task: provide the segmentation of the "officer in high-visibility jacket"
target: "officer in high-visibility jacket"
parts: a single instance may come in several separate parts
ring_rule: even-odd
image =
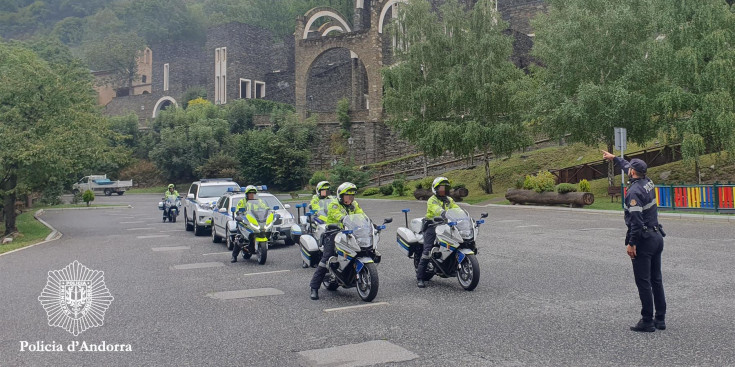
[[[327,225],[332,224],[337,224],[342,225],[341,220],[348,215],[365,213],[354,199],[357,189],[356,185],[349,182],[345,182],[338,187],[337,192],[338,198],[331,201],[328,207],[327,217],[326,221]],[[319,299],[318,291],[328,271],[327,267],[329,258],[336,255],[335,250],[334,239],[338,231],[333,231],[324,242],[322,257],[314,274],[310,283],[311,292],[310,297],[313,301]]]
[[[627,253],[632,261],[634,276],[642,306],[641,313],[641,318],[636,325],[629,328],[633,331],[642,332],[652,332],[658,329],[663,331],[666,327],[665,323],[666,305],[661,269],[661,257],[664,246],[663,238],[665,234],[658,220],[657,208],[654,183],[646,176],[647,166],[645,162],[639,159],[633,159],[629,162],[603,150],[603,159],[612,161],[628,175],[630,181],[625,197],[624,217],[627,228],[625,244]]]
[[[450,183],[448,178],[444,177],[437,177],[432,184],[432,190],[434,194],[427,202],[427,213],[424,222],[424,227],[423,236],[424,240],[423,249],[417,270],[417,285],[420,289],[425,287],[425,271],[430,259],[430,252],[435,243],[436,237],[436,228],[433,222],[434,218],[442,216],[448,210],[454,208],[459,208],[452,198],[448,196],[450,188]],[[413,255],[418,257],[418,254]]]
[[[164,193],[163,199],[165,201],[169,199],[175,200],[179,197],[179,193],[178,192],[175,188],[174,184],[169,184],[166,191]],[[168,213],[165,209],[163,212],[163,217],[164,219],[168,217]]]
[[[317,212],[317,217],[325,223],[328,217],[322,213],[328,209],[320,207],[320,201],[327,200],[331,201],[335,198],[329,195],[330,187],[330,183],[327,181],[322,181],[317,184],[316,189],[316,194],[312,198],[310,204],[310,209]]]
[[[246,196],[237,203],[236,209],[236,213],[240,213],[248,211],[257,210],[266,210],[269,208],[261,199],[254,197],[257,193],[257,188],[252,185],[248,185],[245,189]],[[237,262],[237,257],[240,253],[242,251],[242,247],[235,243],[233,249],[231,261],[232,263]]]

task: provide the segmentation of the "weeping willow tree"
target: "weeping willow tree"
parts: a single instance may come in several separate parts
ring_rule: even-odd
[[[666,123],[665,135],[671,140],[682,144],[682,154],[685,161],[694,163],[697,180],[701,180],[699,156],[706,153],[727,151],[730,161],[735,157],[735,72],[735,7],[722,0],[704,0],[693,2],[682,0],[660,2],[661,30],[659,37],[661,41],[652,54],[655,65],[653,69],[663,88],[656,101],[656,118]]]
[[[484,152],[485,174],[483,186],[487,193],[492,193],[492,179],[489,162],[492,153],[497,156],[507,155],[531,143],[521,116],[525,92],[530,84],[523,72],[514,66],[510,60],[513,39],[501,33],[508,27],[495,10],[495,0],[480,0],[470,10],[456,0],[449,0],[434,13],[426,0],[411,0],[400,8],[397,21],[392,24],[390,31],[396,38],[397,63],[383,71],[385,89],[384,104],[391,125],[405,138],[429,156],[435,157],[450,152],[458,156],[468,156],[478,151]]]

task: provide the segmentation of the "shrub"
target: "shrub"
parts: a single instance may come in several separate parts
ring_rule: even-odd
[[[309,181],[309,185],[314,188],[315,188],[318,183],[322,181],[326,181],[327,179],[325,172],[321,171],[315,171]]]
[[[554,192],[556,184],[555,183],[555,177],[550,172],[546,171],[542,171],[536,175],[535,184],[534,190],[539,193],[544,192]]]
[[[339,122],[342,129],[346,132],[348,137],[350,133],[351,127],[351,119],[349,115],[350,102],[347,98],[343,98],[338,101],[336,109],[337,114],[337,118]]]
[[[523,176],[520,176],[516,178],[514,185],[515,189],[523,189],[524,187],[525,180]]]
[[[393,190],[392,194],[396,196],[404,196],[408,190],[408,188],[406,184],[405,176],[400,175],[395,178],[391,185],[393,189]]]
[[[429,177],[427,177],[420,180],[415,183],[415,188],[418,189],[422,189],[431,190],[431,186],[434,179],[435,178]]]
[[[344,182],[351,182],[356,185],[358,189],[368,185],[370,180],[370,171],[362,171],[355,167],[340,162],[333,167],[330,173],[331,183],[333,186],[337,186]]]
[[[161,172],[152,162],[145,160],[141,160],[127,167],[120,172],[120,180],[133,180],[133,182],[136,186],[145,187],[150,187],[162,185],[165,182]]]
[[[459,183],[453,186],[452,187],[453,190],[457,190],[462,188],[466,188],[466,185],[462,183]]]
[[[77,204],[81,202],[82,200],[82,193],[77,191],[73,194],[73,195],[71,203],[73,204]]]
[[[380,188],[376,187],[371,187],[366,189],[365,189],[363,193],[364,196],[370,196],[378,194],[381,192]]]
[[[61,196],[63,192],[63,188],[61,184],[53,182],[49,182],[43,189],[42,194],[40,201],[42,204],[52,206],[61,204]]]
[[[387,185],[379,188],[381,194],[385,196],[387,196],[392,195],[393,191],[393,186],[391,185]]]
[[[535,186],[535,176],[526,175],[523,182],[522,187],[523,189],[528,190],[533,190]]]
[[[577,192],[577,186],[573,184],[566,183],[562,183],[556,186],[556,191],[560,194],[568,193],[573,192]]]
[[[584,179],[579,182],[579,191],[584,192],[591,192],[591,186],[589,182],[585,179]]]
[[[94,193],[90,190],[86,190],[83,194],[82,196],[82,200],[88,205],[86,206],[90,206],[90,202],[94,201],[95,197]]]

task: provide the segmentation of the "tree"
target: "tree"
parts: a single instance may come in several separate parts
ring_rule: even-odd
[[[513,39],[502,34],[507,27],[495,10],[495,1],[481,0],[468,10],[456,0],[448,0],[436,14],[427,1],[411,0],[399,12],[398,22],[393,25],[392,32],[398,37],[397,64],[383,71],[385,90],[384,104],[392,125],[408,140],[429,156],[439,156],[448,151],[462,157],[473,154],[478,150],[485,153],[485,191],[492,194],[492,179],[489,166],[490,154],[508,155],[530,143],[520,112],[523,106],[517,98],[529,84],[524,75],[510,60]]]
[[[0,189],[4,198],[4,208],[13,208],[18,195],[28,191],[42,189],[50,182],[69,182],[70,175],[75,175],[90,166],[90,163],[105,163],[122,159],[124,152],[112,149],[109,144],[113,134],[98,110],[88,71],[78,62],[60,63],[54,61],[64,58],[59,57],[50,61],[42,60],[39,55],[17,43],[0,43],[0,147]],[[5,235],[16,231],[15,210],[5,210]]]
[[[86,47],[85,57],[88,63],[94,70],[111,72],[111,76],[102,82],[108,85],[130,87],[138,76],[138,59],[145,47],[145,43],[143,39],[133,32],[124,32],[122,33],[112,33],[100,40],[89,43]]]
[[[134,0],[129,2],[122,12],[122,16],[129,28],[134,30],[150,44],[174,41],[188,41],[203,44],[206,39],[206,33],[205,20],[202,15],[192,11],[184,0]]]
[[[540,87],[533,113],[538,116],[538,121],[544,131],[554,138],[560,138],[569,133],[568,140],[596,146],[600,143],[606,144],[609,151],[613,149],[615,127],[627,127],[629,140],[641,144],[655,136],[659,127],[651,117],[656,93],[657,80],[641,71],[648,70],[651,61],[647,52],[655,45],[658,27],[655,2],[643,1],[571,0],[551,0],[549,13],[540,15],[532,22],[536,32],[533,54],[545,65],[545,69],[535,69]],[[610,186],[615,173],[610,163],[608,175]]]
[[[656,100],[654,117],[664,124],[667,137],[674,142],[681,142],[683,159],[693,162],[699,180],[699,155],[706,153],[729,151],[731,160],[735,155],[735,77],[732,72],[735,68],[735,11],[720,0],[704,0],[693,3],[677,0],[660,2],[661,28],[658,45],[652,51],[655,69],[647,72],[658,79],[662,91]]]

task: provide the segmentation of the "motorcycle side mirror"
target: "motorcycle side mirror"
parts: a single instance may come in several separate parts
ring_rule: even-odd
[[[456,226],[457,224],[457,222],[450,222],[447,224],[451,227]]]
[[[353,234],[353,230],[345,230],[341,232],[346,235],[350,235]]]
[[[387,227],[384,225],[379,225],[381,226],[377,226],[376,229],[379,230],[383,230]]]
[[[233,214],[234,213],[236,212],[236,207],[231,207],[230,210]]]
[[[310,212],[308,212],[304,214],[308,217],[310,217],[315,213]]]
[[[392,222],[393,220],[390,216],[389,218],[385,218],[383,224],[388,224]]]
[[[303,206],[301,204],[297,204],[296,203],[295,208],[299,209]]]
[[[481,216],[481,218],[485,218],[488,217],[488,213],[482,213]]]
[[[483,224],[486,222],[482,219],[477,221],[476,222],[477,225]]]
[[[275,206],[274,205],[273,210],[278,210],[281,208],[279,206]]]
[[[402,212],[405,213],[411,212],[410,211],[410,209],[402,209]]]

